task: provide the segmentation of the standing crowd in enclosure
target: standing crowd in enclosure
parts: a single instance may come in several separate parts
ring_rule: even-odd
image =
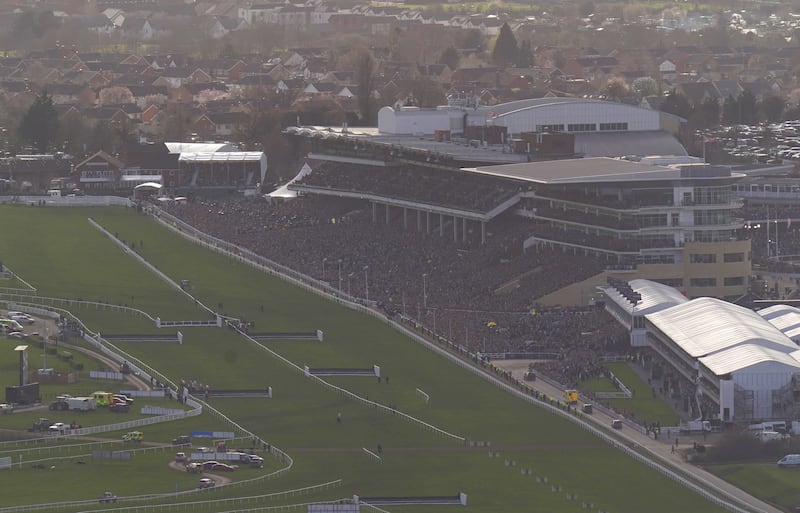
[[[204,199],[180,205],[166,205],[164,209],[207,234],[226,240],[295,270],[325,282],[343,294],[371,300],[390,315],[403,314],[455,343],[483,353],[520,352],[556,353],[563,359],[543,365],[554,377],[568,384],[597,374],[599,356],[623,351],[628,339],[624,329],[600,308],[544,308],[536,302],[540,297],[601,272],[605,264],[591,257],[577,256],[542,248],[521,249],[530,227],[527,220],[512,216],[496,219],[489,226],[486,245],[457,243],[446,237],[403,229],[401,224],[373,223],[368,203],[358,200],[310,196],[273,204],[261,198]]]

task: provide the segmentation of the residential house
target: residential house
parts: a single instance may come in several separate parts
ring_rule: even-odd
[[[193,131],[197,133],[202,137],[226,137],[232,135],[238,128],[247,124],[250,120],[250,115],[243,112],[222,112],[218,113],[208,113],[204,114],[193,123]]]
[[[194,66],[203,70],[207,73],[215,80],[222,80],[228,82],[235,82],[240,79],[242,72],[248,67],[242,59],[210,59],[208,60],[198,60],[193,63]]]
[[[175,88],[186,84],[195,83],[207,83],[212,81],[210,75],[201,69],[197,68],[187,68],[170,68],[163,70],[161,74],[153,83],[153,85],[164,85],[171,88]]]

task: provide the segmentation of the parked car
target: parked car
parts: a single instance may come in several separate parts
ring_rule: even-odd
[[[611,421],[611,425],[613,429],[622,429],[623,424],[621,419],[614,419]]]
[[[188,463],[185,467],[187,472],[197,474],[202,472],[202,466],[200,463],[192,462],[193,463]]]
[[[49,426],[49,431],[52,432],[61,433],[69,429],[69,425],[65,423],[61,422],[57,422]]]
[[[113,412],[124,413],[128,413],[130,409],[130,406],[126,403],[114,403],[109,406],[109,411]]]
[[[218,464],[218,462],[213,460],[203,462],[202,466],[204,470],[209,470],[213,468],[214,466]]]
[[[172,445],[188,445],[192,442],[190,442],[190,437],[186,435],[181,435],[179,436],[178,436],[172,440]],[[198,448],[198,452],[206,452],[204,451],[199,451],[199,449]]]
[[[13,406],[10,404],[4,403],[0,403],[0,414],[9,414],[13,412]]]
[[[214,465],[213,465],[211,469],[209,470],[216,471],[232,471],[236,470],[237,467],[224,463],[218,463]]]
[[[207,478],[201,478],[199,481],[198,488],[202,489],[214,487],[216,483],[213,479]]]
[[[101,503],[113,503],[117,502],[117,496],[111,492],[106,491],[98,497],[98,501]]]
[[[187,457],[185,453],[183,452],[177,452],[175,456],[175,461],[178,462],[185,462],[187,459]]]

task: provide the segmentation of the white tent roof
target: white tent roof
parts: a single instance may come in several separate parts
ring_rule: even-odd
[[[238,151],[238,147],[229,143],[194,143],[172,142],[166,142],[165,144],[170,154],[178,154],[186,152],[192,153],[205,152],[230,151]]]
[[[214,163],[227,162],[252,162],[261,161],[264,156],[264,152],[249,152],[227,151],[218,151],[216,152],[182,152],[179,157],[179,162],[210,162]]]
[[[288,186],[301,179],[312,172],[312,168],[306,162],[295,177],[285,184],[264,196],[276,198],[293,198],[297,197],[297,192],[289,189]]]
[[[690,356],[696,358],[707,356],[726,349],[745,344],[755,344],[787,354],[798,349],[798,346],[779,330],[755,312],[742,307],[713,298],[698,298],[646,316],[647,320],[679,346]]]
[[[800,309],[787,305],[774,305],[756,312],[786,335],[796,342],[800,341]]]
[[[716,375],[719,376],[739,371],[758,364],[769,363],[783,365],[793,368],[795,372],[800,372],[800,363],[793,355],[799,352],[785,353],[754,344],[744,344],[697,359]]]
[[[147,188],[160,189],[163,187],[162,184],[155,182],[147,182],[135,186],[134,189],[137,190]]]

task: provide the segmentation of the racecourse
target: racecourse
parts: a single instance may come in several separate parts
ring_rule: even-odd
[[[209,398],[208,403],[257,437],[292,457],[292,468],[273,479],[233,486],[258,474],[251,468],[230,473],[233,483],[202,493],[202,500],[257,496],[334,482],[340,483],[303,496],[279,495],[258,507],[351,497],[455,495],[462,491],[468,498],[468,512],[526,511],[690,512],[711,513],[724,510],[571,422],[503,390],[369,316],[354,311],[184,240],[141,213],[122,207],[66,209],[0,206],[5,235],[0,242],[0,260],[36,289],[37,296],[75,301],[61,306],[80,318],[91,331],[105,334],[154,333],[158,331],[146,316],[85,306],[78,300],[126,306],[166,320],[198,320],[211,318],[197,301],[221,314],[255,323],[255,330],[282,332],[324,330],[325,341],[267,340],[256,344],[229,328],[185,328],[183,343],[119,342],[118,347],[176,383],[186,380],[218,388],[274,388],[273,398]],[[189,490],[198,477],[170,469],[171,448],[125,461],[55,464],[51,474],[22,465],[3,472],[4,506],[91,499],[108,489],[122,498]],[[218,418],[206,413],[199,417],[146,429],[146,440],[156,445],[193,430],[226,428]],[[359,401],[298,371],[304,367],[381,367],[382,381],[372,377],[325,377],[325,381],[360,397]],[[89,216],[173,281],[189,280],[192,299],[157,276],[89,223]],[[198,494],[119,502],[115,507],[173,502],[172,511],[191,511]],[[434,512],[458,506],[391,506],[390,511]],[[207,503],[205,511],[229,511],[237,508],[229,502]],[[19,448],[3,445],[0,455],[17,457]],[[287,464],[268,456],[268,473]],[[15,374],[3,371],[3,385],[14,384]],[[381,445],[380,461],[366,454],[364,448],[374,452]],[[423,427],[423,423],[456,436],[452,438]],[[98,505],[82,505],[60,511],[86,510]],[[47,486],[32,488],[30,482],[47,479]],[[432,399],[426,403],[415,390],[422,389]]]

